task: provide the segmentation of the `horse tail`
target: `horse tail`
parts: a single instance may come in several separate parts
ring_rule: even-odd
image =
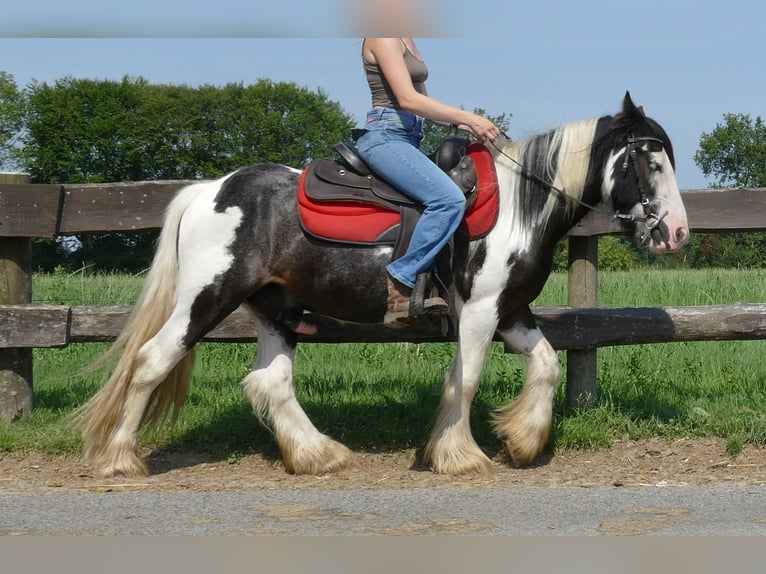
[[[172,313],[175,302],[178,273],[178,261],[177,244],[180,224],[184,213],[202,186],[195,184],[183,189],[170,203],[167,208],[152,264],[146,276],[142,290],[123,330],[108,351],[86,370],[91,371],[103,366],[106,362],[120,354],[119,360],[111,375],[96,395],[74,413],[72,423],[82,431],[85,441],[85,455],[88,460],[97,460],[106,454],[112,436],[120,424],[124,413],[125,402],[129,398],[136,369],[141,365],[140,351],[144,344],[155,336]],[[157,425],[172,408],[172,419],[176,417],[188,393],[191,372],[194,360],[194,352],[191,348],[154,389],[140,424]]]

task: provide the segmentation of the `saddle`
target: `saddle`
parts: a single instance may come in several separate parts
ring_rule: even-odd
[[[423,206],[400,192],[370,170],[351,144],[340,143],[333,146],[340,159],[316,159],[300,175],[297,193],[300,223],[305,233],[317,239],[335,244],[368,245],[393,245],[392,261],[405,253],[417,222],[423,210]],[[483,145],[476,143],[469,144],[452,129],[440,146],[430,157],[466,194],[466,215],[458,232],[471,239],[482,237],[493,228],[497,215],[497,180],[491,155]],[[451,262],[451,250],[448,246],[438,259],[434,270],[419,277],[412,295],[413,300],[424,298],[433,285],[438,285],[439,294],[449,301],[447,290],[452,281]]]
[[[370,170],[351,144],[339,143],[333,146],[340,159],[317,159],[304,169],[300,177],[297,191],[300,222],[304,232],[315,238],[336,243],[345,243],[357,245],[395,245],[393,259],[405,252],[414,227],[422,212],[422,205],[406,196]],[[432,160],[443,169],[466,195],[466,214],[461,228],[472,240],[485,235],[495,223],[497,200],[497,182],[491,155],[483,145],[475,143],[471,144],[451,132],[431,156]]]

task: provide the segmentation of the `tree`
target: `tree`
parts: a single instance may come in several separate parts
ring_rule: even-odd
[[[26,130],[18,157],[36,183],[94,183],[141,180],[214,178],[247,164],[272,161],[301,168],[315,157],[332,155],[332,143],[346,139],[354,122],[321,90],[314,92],[291,83],[276,83],[262,79],[251,85],[229,84],[223,87],[201,86],[154,85],[141,78],[126,78],[121,81],[99,81],[65,78],[52,85],[36,83],[27,89],[28,109]],[[107,234],[81,238],[82,247],[64,263],[78,267],[83,263],[99,268],[142,269],[149,266],[155,234],[133,235]]]
[[[291,83],[275,83],[263,79],[252,85],[230,84],[223,87],[205,86],[198,88],[169,85],[151,85],[143,79],[124,78],[121,82],[83,80],[64,78],[53,85],[35,84],[29,89],[29,116],[21,160],[36,182],[68,183],[216,177],[246,164],[268,161],[301,167],[317,156],[331,154],[331,144],[346,138],[353,121],[320,90],[314,92]]]
[[[715,177],[715,185],[722,187],[766,187],[766,126],[759,116],[753,121],[748,114],[729,114],[724,114],[724,122],[709,133],[703,133],[700,139],[700,148],[695,154],[695,161],[706,177]],[[688,250],[691,265],[697,267],[766,267],[766,233],[730,233],[726,234],[693,234]]]
[[[0,70],[0,169],[12,169],[16,166],[13,156],[13,151],[18,141],[23,127],[24,113],[24,98],[23,93],[19,91],[12,75]]]
[[[700,139],[700,148],[695,154],[695,161],[706,177],[716,177],[716,185],[723,187],[761,187],[766,186],[766,126],[760,117],[756,117],[754,122],[748,114],[724,114],[725,124],[718,124],[711,133],[703,133]]]

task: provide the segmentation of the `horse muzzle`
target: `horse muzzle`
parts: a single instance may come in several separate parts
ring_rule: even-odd
[[[670,216],[666,210],[662,215],[653,214],[640,226],[644,228],[639,230],[639,239],[641,243],[647,245],[648,249],[654,253],[660,254],[674,252],[684,246],[688,241],[690,237],[690,232],[688,226],[684,218],[678,218]]]

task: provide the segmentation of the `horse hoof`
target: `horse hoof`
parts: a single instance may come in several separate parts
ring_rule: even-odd
[[[128,478],[145,477],[150,475],[150,471],[148,466],[144,459],[137,454],[134,449],[128,446],[121,445],[117,446],[112,445],[110,449],[97,451],[93,447],[86,448],[85,457],[85,461],[95,468],[98,475],[103,478],[108,478],[121,477]]]
[[[458,451],[440,451],[427,447],[425,457],[432,471],[438,474],[455,475],[486,474],[491,473],[494,469],[494,463],[477,447],[474,449]]]
[[[99,468],[98,475],[103,478],[115,478],[119,477],[126,478],[139,478],[149,476],[150,472],[147,464],[140,457],[135,457],[135,460],[123,460],[116,462],[102,464]]]
[[[312,450],[303,449],[299,452],[293,451],[283,451],[283,461],[288,472],[297,475],[320,475],[353,469],[355,465],[353,454],[346,446],[330,439],[320,447]]]
[[[450,461],[436,462],[432,461],[431,466],[431,470],[438,474],[452,475],[456,476],[482,474],[488,474],[494,471],[494,465],[490,459],[485,457],[482,459],[477,459],[470,461]]]
[[[506,446],[512,467],[521,468],[528,466],[542,451],[544,449],[545,443],[538,447],[534,448],[523,449],[518,446],[513,444],[509,441],[506,441]]]

